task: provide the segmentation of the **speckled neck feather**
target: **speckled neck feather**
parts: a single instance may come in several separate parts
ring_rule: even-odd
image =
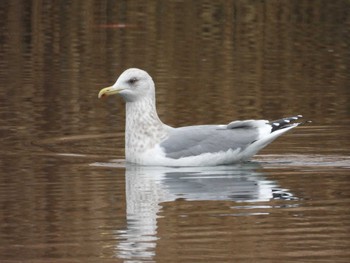
[[[162,123],[158,116],[156,109],[155,102],[155,98],[145,97],[137,101],[126,103],[126,122],[125,145],[125,152],[127,160],[138,161],[133,159],[137,158],[137,155],[144,152],[144,151],[153,147],[159,143],[167,137],[168,131],[170,127]]]

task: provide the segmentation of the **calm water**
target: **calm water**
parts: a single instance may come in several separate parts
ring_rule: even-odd
[[[350,262],[350,1],[300,0],[296,1],[174,1],[0,1],[0,262],[313,262]],[[103,101],[96,100],[99,88],[110,85],[123,70],[130,67],[144,68],[153,76],[157,86],[158,112],[164,123],[175,126],[212,123],[227,123],[235,119],[254,118],[274,119],[300,113],[314,123],[296,129],[264,150],[250,163],[228,166],[195,168],[149,167],[132,166],[124,163],[124,103],[116,97]]]

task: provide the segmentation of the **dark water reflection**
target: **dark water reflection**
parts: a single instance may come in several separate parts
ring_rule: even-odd
[[[280,262],[311,261],[348,262],[350,257],[349,169],[350,165],[350,15],[350,3],[345,0],[299,1],[82,1],[0,1],[0,262],[212,262],[221,261]],[[313,121],[312,125],[301,127],[272,144],[249,164],[233,166],[198,168],[157,168],[128,166],[124,165],[124,104],[116,98],[102,102],[97,100],[98,89],[114,82],[119,73],[129,67],[140,67],[150,72],[157,84],[158,111],[163,121],[174,126],[211,123],[227,123],[234,119],[255,118],[273,119],[298,113]]]

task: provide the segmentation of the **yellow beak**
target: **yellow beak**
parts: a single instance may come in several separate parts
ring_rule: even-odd
[[[119,93],[119,92],[123,90],[122,88],[114,88],[113,86],[109,86],[111,87],[108,87],[101,89],[98,95],[98,97],[99,99],[103,97],[108,96]]]

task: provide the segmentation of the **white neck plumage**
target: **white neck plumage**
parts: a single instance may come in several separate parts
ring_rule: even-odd
[[[125,141],[126,160],[132,160],[137,154],[142,153],[147,149],[151,148],[156,144],[163,140],[168,134],[168,126],[163,124],[159,118],[156,109],[155,103],[155,99],[151,97],[145,97],[141,99],[133,102],[126,103],[126,118]]]

